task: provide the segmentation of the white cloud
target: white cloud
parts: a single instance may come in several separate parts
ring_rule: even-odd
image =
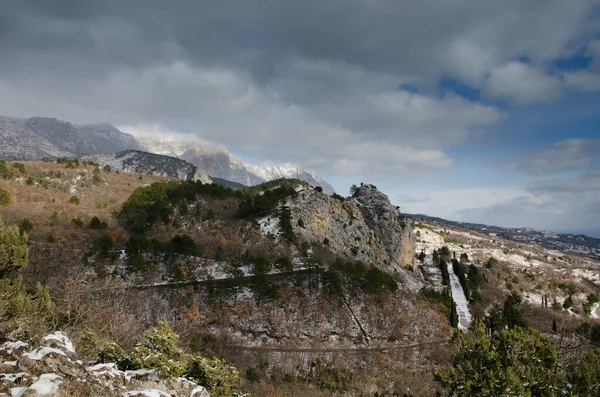
[[[520,104],[529,104],[542,101],[550,101],[555,99],[561,95],[562,91],[560,79],[547,74],[533,66],[520,62],[515,61],[493,69],[484,84],[483,89],[484,93],[491,97],[503,98],[513,103]]]
[[[522,152],[518,154],[509,167],[524,172],[534,174],[542,174],[570,170],[585,169],[595,165],[599,157],[600,145],[600,139],[586,139],[574,138],[561,141],[556,143],[551,147],[536,151]]]
[[[600,91],[600,75],[592,73],[586,70],[579,70],[573,72],[567,73],[563,76],[565,84],[567,88],[575,91],[592,92]]]
[[[457,96],[440,98],[401,91],[378,90],[351,98],[340,97],[319,106],[282,101],[277,92],[257,85],[245,74],[235,70],[199,68],[181,62],[169,65],[152,67],[142,70],[119,70],[102,80],[92,80],[65,91],[57,90],[52,81],[28,84],[0,84],[5,94],[0,100],[0,106],[11,115],[47,114],[73,121],[98,121],[109,120],[119,125],[125,125],[129,131],[143,130],[147,125],[157,125],[169,131],[188,131],[210,142],[218,142],[230,149],[241,150],[275,161],[298,161],[310,167],[338,174],[359,174],[372,177],[397,174],[422,175],[414,169],[425,171],[449,167],[453,161],[443,152],[447,146],[461,142],[476,130],[496,122],[501,115],[496,109],[467,101]],[[353,86],[357,92],[369,91],[370,78]],[[54,92],[53,101],[48,103],[45,96],[31,95],[40,91]],[[24,99],[15,103],[13,99],[20,96]]]
[[[491,205],[481,205],[459,211],[460,219],[509,227],[517,227],[532,226],[543,229],[559,231],[567,229],[592,230],[597,229],[600,222],[600,170],[595,170],[583,174],[577,177],[546,180],[533,183],[525,187],[526,194]]]

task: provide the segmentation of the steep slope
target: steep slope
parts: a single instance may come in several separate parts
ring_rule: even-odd
[[[399,210],[391,204],[387,196],[371,185],[365,185],[360,187],[350,199],[340,200],[314,190],[302,191],[288,202],[291,214],[291,221],[295,232],[305,240],[323,242],[336,254],[375,265],[391,273],[403,272],[406,267],[412,267],[414,259],[414,239],[411,226],[404,220]],[[420,283],[407,275],[414,289],[418,289]]]
[[[128,150],[114,154],[100,154],[84,156],[80,159],[94,162],[104,166],[108,166],[115,170],[142,174],[177,178],[183,180],[191,180],[195,181],[199,180],[203,183],[212,183],[210,177],[201,169],[180,159],[173,157],[134,150]]]
[[[60,157],[73,155],[72,153],[60,149],[51,142],[25,127],[27,120],[4,117],[0,117],[0,158],[8,160],[21,160],[40,159],[44,157]]]
[[[334,193],[333,187],[313,171],[298,165],[290,164],[269,165],[261,166],[248,164],[238,157],[233,155],[224,149],[211,145],[188,141],[163,138],[165,139],[141,138],[139,140],[149,152],[174,156],[178,157],[207,171],[208,175],[249,186],[257,185],[264,182],[284,178],[295,178],[303,180],[314,186],[321,186],[326,193]]]
[[[40,159],[44,157],[73,157],[85,154],[96,153],[112,153],[128,149],[143,149],[143,147],[132,135],[124,133],[109,124],[85,125],[75,125],[55,118],[35,117],[26,120],[3,117],[0,120],[0,157],[8,159],[31,160]]]

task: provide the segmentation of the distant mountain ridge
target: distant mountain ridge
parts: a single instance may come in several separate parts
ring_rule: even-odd
[[[129,149],[143,150],[141,143],[133,136],[125,133],[110,125],[104,124],[77,125],[54,118],[40,117],[34,117],[27,119],[21,119],[5,117],[0,117],[0,157],[11,160],[37,160],[47,157],[76,157],[87,154],[113,153]]]
[[[485,232],[491,236],[499,237],[510,240],[532,243],[536,243],[547,248],[587,256],[593,258],[600,258],[600,239],[583,234],[563,233],[533,229],[528,227],[516,228],[511,228],[475,223],[452,221],[437,217],[420,214],[405,214],[405,216],[415,221],[423,220],[427,222]]]
[[[204,171],[210,176],[248,186],[252,186],[268,181],[283,178],[297,178],[305,181],[314,186],[321,186],[326,193],[334,193],[334,188],[315,172],[293,164],[286,164],[259,166],[249,164],[220,147],[184,139],[157,139],[138,137],[124,132],[109,124],[96,124],[78,125],[54,118],[44,117],[18,118],[0,117],[0,159],[13,160],[39,160],[43,158],[74,157],[104,154],[120,154],[128,150],[139,151],[136,155],[129,153],[127,158],[116,157],[99,157],[97,162],[108,161],[117,164],[121,159],[127,163],[119,165],[128,170],[141,169],[140,173],[156,172],[160,175],[171,176],[172,172],[183,173],[184,179],[188,178],[189,166],[174,163],[158,157],[154,158],[141,155],[140,151],[179,158]],[[153,169],[148,162],[153,159],[162,162]],[[174,166],[178,171],[169,170]]]
[[[160,154],[175,156],[204,169],[209,175],[248,186],[256,185],[264,182],[282,178],[296,178],[305,181],[314,186],[321,186],[325,192],[330,194],[335,192],[332,186],[319,176],[316,172],[294,164],[285,164],[260,166],[249,164],[226,150],[215,146],[190,141],[186,142],[174,139],[155,139],[138,137],[139,141],[144,145],[149,152]]]

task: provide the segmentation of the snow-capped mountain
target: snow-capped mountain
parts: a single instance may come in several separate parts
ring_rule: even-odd
[[[305,181],[314,186],[321,186],[326,193],[334,193],[333,187],[313,171],[306,169],[301,166],[292,164],[266,165],[261,166],[249,164],[224,149],[210,144],[200,143],[184,139],[162,138],[148,138],[138,137],[139,141],[145,146],[147,151],[154,153],[170,155],[178,157],[205,170],[209,175],[248,186],[256,185],[268,181],[281,178],[297,178]]]
[[[27,119],[21,119],[5,117],[0,117],[0,158],[26,160],[36,160],[45,157],[74,157],[86,154],[113,153],[129,149],[142,150],[143,146],[131,135],[122,132],[113,126],[107,124],[77,125],[54,118],[34,117]]]
[[[103,161],[113,163],[113,168],[145,173],[157,172],[161,176],[165,166],[160,157],[151,159],[147,156],[129,154],[125,156],[122,152],[130,150],[147,152],[174,157],[186,161],[211,176],[249,186],[280,178],[297,178],[307,182],[314,186],[321,186],[326,193],[333,193],[335,189],[314,172],[294,164],[251,165],[222,148],[208,143],[195,141],[185,136],[171,137],[135,137],[108,124],[77,125],[54,118],[34,117],[27,119],[0,117],[0,159],[15,160],[38,160],[43,158],[78,157],[86,155],[113,154],[112,156],[98,157],[95,161],[104,165]],[[155,166],[158,171],[153,171],[150,163],[155,160],[159,163]],[[169,170],[165,175],[178,176]],[[174,168],[182,170],[186,168],[179,165]]]
[[[101,154],[82,156],[80,160],[85,160],[94,162],[103,166],[109,166],[113,170],[137,173],[141,174],[161,176],[177,178],[183,180],[188,180],[199,181],[210,184],[212,181],[206,172],[198,167],[178,158],[169,156],[134,150],[128,150],[114,154]]]

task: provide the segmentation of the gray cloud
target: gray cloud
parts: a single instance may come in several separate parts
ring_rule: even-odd
[[[452,160],[444,150],[470,138],[503,117],[496,107],[473,103],[454,95],[438,96],[436,85],[445,76],[460,78],[491,96],[526,104],[559,93],[565,87],[542,68],[550,60],[587,48],[594,52],[596,47],[581,39],[589,36],[599,21],[590,19],[596,0],[550,0],[483,2],[475,0],[428,0],[420,3],[385,0],[364,1],[352,0],[284,2],[273,0],[174,1],[6,0],[0,15],[0,106],[8,116],[49,115],[80,122],[104,121],[126,126],[159,125],[167,129],[192,132],[208,140],[274,160],[298,161],[312,167],[338,174],[392,175],[417,169],[426,171],[450,167]],[[573,90],[595,77],[582,75],[571,78]],[[413,94],[397,89],[403,83],[417,84],[419,91]],[[514,62],[524,56],[528,58],[527,65]]]
[[[518,154],[509,167],[526,173],[537,174],[553,173],[558,171],[587,169],[597,164],[600,157],[600,139],[582,139],[576,138],[562,141],[555,143],[552,147],[537,151],[523,152]]]
[[[459,219],[484,222],[509,227],[519,227],[535,225],[539,228],[558,231],[575,227],[580,230],[596,230],[600,221],[600,170],[592,170],[576,177],[552,179],[537,182],[527,185],[523,196],[503,201],[492,206],[466,209],[456,212]]]

